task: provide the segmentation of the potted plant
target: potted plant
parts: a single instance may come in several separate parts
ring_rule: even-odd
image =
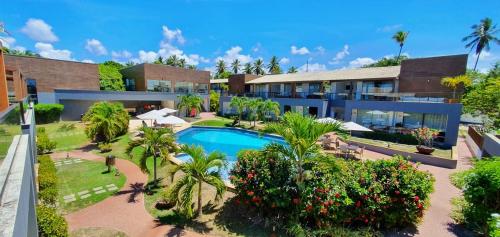
[[[424,128],[419,128],[413,131],[412,134],[417,140],[419,145],[415,146],[419,153],[420,153],[428,155],[432,153],[435,149],[433,147],[433,140],[437,133],[436,131],[426,127],[422,127]]]

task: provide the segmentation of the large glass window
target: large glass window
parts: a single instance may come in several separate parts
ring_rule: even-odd
[[[393,84],[392,82],[382,81],[376,81],[374,82],[363,82],[363,86],[362,91],[365,93],[387,93],[392,92],[393,88]]]
[[[193,92],[193,83],[191,82],[176,82],[175,85],[175,92],[178,93],[189,93]]]
[[[390,111],[370,110],[361,110],[361,109],[357,111],[357,116],[356,121],[357,123],[367,127],[374,126],[393,126],[394,111]]]
[[[203,94],[208,92],[208,84],[204,83],[196,83],[195,86],[197,89],[197,93],[201,93]]]
[[[424,121],[423,125],[426,127],[439,130],[442,131],[446,130],[447,119],[447,115],[441,114],[425,114],[424,117]]]
[[[147,89],[148,91],[161,92],[171,92],[171,81],[161,80],[147,80]]]
[[[310,83],[309,86],[309,93],[319,93],[321,90],[321,83]]]
[[[126,91],[135,91],[135,81],[134,79],[130,79],[126,78],[124,81],[125,83],[125,87]]]
[[[421,113],[403,113],[403,127],[413,129],[420,128],[422,127],[423,119],[423,114]]]
[[[303,84],[302,83],[298,83],[297,82],[295,91],[298,93],[304,92],[303,91]]]

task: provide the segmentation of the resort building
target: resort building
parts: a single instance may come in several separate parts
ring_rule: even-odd
[[[456,145],[462,105],[456,101],[464,89],[460,88],[454,93],[452,89],[442,86],[441,78],[461,75],[466,73],[467,55],[453,55],[447,56],[403,60],[400,66],[360,68],[329,71],[288,74],[268,75],[258,77],[254,75],[234,75],[228,79],[229,91],[225,96],[221,96],[220,110],[222,114],[236,113],[230,105],[231,96],[243,96],[270,99],[279,103],[282,112],[293,111],[318,117],[331,117],[346,121],[352,121],[377,131],[393,133],[410,133],[412,129],[418,128],[423,126],[439,130],[441,139],[444,146]]]

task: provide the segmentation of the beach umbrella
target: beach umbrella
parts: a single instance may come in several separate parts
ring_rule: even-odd
[[[151,120],[151,125],[153,125],[152,123],[153,120],[157,120],[164,117],[163,116],[162,113],[157,110],[152,110],[150,111],[136,116],[136,117],[142,120]]]
[[[156,120],[157,123],[160,124],[179,125],[177,124],[186,124],[187,122],[182,119],[172,115],[166,117],[164,117],[157,119]]]
[[[339,123],[339,121],[330,117],[328,117],[324,118],[316,119],[317,122],[322,123]]]
[[[350,122],[346,122],[342,124],[342,129],[352,132],[353,131],[355,131],[370,132],[374,130],[372,130],[356,123],[351,121]]]
[[[176,113],[178,110],[168,108],[164,108],[159,110],[158,110],[163,116],[174,113]]]

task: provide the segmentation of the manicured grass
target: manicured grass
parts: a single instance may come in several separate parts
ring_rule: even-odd
[[[14,136],[17,135],[21,134],[21,132],[20,125],[19,125],[0,124],[0,160],[4,159],[6,155],[11,143]]]
[[[70,233],[70,237],[127,237],[127,235],[123,232],[111,229],[102,228],[96,227],[92,227],[94,228],[82,228],[74,231]]]
[[[58,143],[57,144],[55,151],[67,151],[79,148],[83,146],[90,141],[86,136],[84,129],[85,129],[84,124],[80,122],[70,121],[60,121],[62,122],[39,125],[36,127],[44,127],[50,139]],[[65,125],[70,125],[74,124],[75,128],[70,130],[64,130],[61,128]]]
[[[389,144],[389,148],[395,150],[413,153],[417,153],[416,146],[414,145],[409,145],[390,142],[378,140],[369,139],[365,138],[353,137],[349,137],[350,140],[376,146],[383,147],[387,147]],[[436,156],[441,158],[450,159],[451,159],[451,149],[440,149],[436,148],[434,152],[433,151],[432,156]]]
[[[213,120],[206,120],[194,123],[193,125],[202,126],[206,126],[223,127],[229,127],[231,126],[233,121],[229,119],[215,119]]]
[[[125,175],[115,176],[115,170],[107,174],[107,166],[102,162],[82,160],[82,162],[80,163],[65,164],[57,167],[58,184],[59,198],[58,196],[59,208],[63,213],[69,213],[80,209],[101,201],[117,192],[124,184],[126,180]],[[105,192],[100,194],[95,194],[92,189],[100,186],[104,187],[109,184],[115,184],[118,190]],[[76,201],[65,203],[63,197],[74,193],[76,197]],[[81,199],[77,193],[86,190],[93,194],[85,199]]]

